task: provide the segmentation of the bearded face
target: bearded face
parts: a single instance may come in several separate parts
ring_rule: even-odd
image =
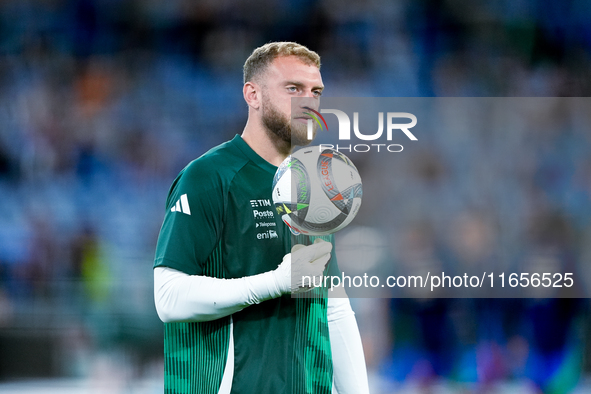
[[[293,146],[297,145],[302,146],[308,145],[311,141],[307,137],[307,125],[300,122],[292,121],[291,117],[281,112],[271,101],[267,94],[263,94],[262,111],[262,121],[269,136],[273,139],[278,139]],[[313,123],[314,131],[314,136],[316,133],[316,128]]]

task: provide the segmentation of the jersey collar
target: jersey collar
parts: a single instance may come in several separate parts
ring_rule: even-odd
[[[243,140],[239,134],[235,134],[237,135],[232,139],[232,143],[248,157],[252,161],[260,167],[274,175],[278,168],[261,157]]]

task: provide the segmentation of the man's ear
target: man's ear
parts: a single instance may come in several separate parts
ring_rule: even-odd
[[[244,84],[243,89],[243,96],[248,106],[252,108],[257,110],[260,108],[262,97],[261,87],[257,84],[253,82],[249,81]]]

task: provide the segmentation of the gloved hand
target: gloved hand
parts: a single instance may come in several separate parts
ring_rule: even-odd
[[[321,239],[316,239],[314,243],[308,246],[297,244],[292,247],[291,253],[285,255],[282,262],[277,269],[273,272],[276,278],[278,284],[283,294],[296,294],[312,290],[314,282],[321,283],[323,273],[331,256],[332,244]],[[303,279],[305,277],[305,285]]]

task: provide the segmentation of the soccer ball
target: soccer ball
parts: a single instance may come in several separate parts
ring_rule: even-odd
[[[335,150],[318,146],[311,146],[299,150],[285,159],[279,167],[273,179],[272,199],[277,212],[293,233],[317,236],[330,234],[342,229],[348,225],[356,215],[361,205],[362,193],[362,185],[360,176],[355,166],[347,156]]]

